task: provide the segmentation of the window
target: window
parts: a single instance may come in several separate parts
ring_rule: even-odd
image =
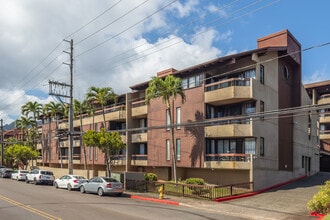
[[[286,65],[285,67],[284,65],[283,70],[283,74],[285,79],[289,79],[289,71]]]
[[[139,154],[141,155],[145,155],[146,154],[145,149],[145,144],[140,144],[139,147]]]
[[[166,141],[166,160],[170,160],[170,141],[168,138]]]
[[[244,108],[245,114],[250,114],[255,113],[256,109],[255,106],[256,105],[255,102],[248,102],[244,104]]]
[[[181,84],[183,89],[185,89],[197,87],[202,85],[203,76],[202,74],[198,74],[198,75],[191,76],[186,78],[183,78]]]
[[[260,113],[263,114],[264,112],[264,102],[262,101],[260,101]],[[259,118],[262,120],[264,120],[264,116],[263,116]]]
[[[196,81],[195,76],[191,77],[189,79],[189,88],[193,88],[196,87]]]
[[[260,156],[264,156],[264,138],[262,137],[260,137]]]
[[[178,161],[182,160],[181,159],[181,140],[180,139],[176,139],[176,156]]]
[[[262,65],[260,65],[260,81],[263,85],[264,83],[264,66]]]
[[[180,129],[181,129],[180,125],[181,123],[181,108],[179,107],[177,108],[176,109],[176,121],[177,127],[175,128]]]
[[[94,148],[95,158],[96,162],[98,159],[98,154],[99,148],[95,148],[94,146],[93,150]]]
[[[182,87],[183,89],[187,89],[188,87],[188,78],[184,78],[183,80],[182,78]]]
[[[89,147],[89,158],[91,162],[93,159],[93,147]]]
[[[170,118],[170,110],[168,109],[166,109],[166,130],[170,130],[170,123],[171,125]]]
[[[245,154],[251,154],[255,155],[255,138],[246,138],[245,141]]]
[[[145,118],[143,119],[141,119],[139,120],[140,128],[144,128],[148,126],[146,126],[147,124],[147,119]],[[143,133],[146,132],[146,129],[144,129],[140,131]]]

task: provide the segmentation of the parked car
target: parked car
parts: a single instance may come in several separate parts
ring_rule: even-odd
[[[123,192],[123,184],[115,179],[110,177],[95,177],[90,179],[86,182],[82,183],[80,187],[80,192],[83,193],[95,193],[99,195],[100,196],[102,196],[106,194],[112,194],[120,196]]]
[[[7,167],[3,166],[1,167],[0,168],[0,177],[1,175],[1,174],[6,168]]]
[[[5,178],[11,178],[11,175],[14,170],[10,168],[5,168],[3,169],[2,169],[0,173],[0,177]]]
[[[26,170],[14,170],[12,174],[11,175],[11,179],[19,181],[22,180],[24,181],[27,173],[30,173]]]
[[[83,183],[89,180],[85,178],[85,177],[77,175],[65,175],[59,178],[55,179],[54,184],[55,188],[65,188],[69,190],[75,189],[79,189],[82,183]]]
[[[33,182],[35,185],[40,184],[44,184],[53,185],[54,179],[54,175],[52,171],[43,170],[35,169],[33,170],[27,174],[26,173],[25,182],[28,183]]]

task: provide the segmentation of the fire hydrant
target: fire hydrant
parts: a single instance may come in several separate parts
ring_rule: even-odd
[[[163,185],[159,188],[158,193],[159,191],[159,199],[163,199],[164,197],[164,185]]]

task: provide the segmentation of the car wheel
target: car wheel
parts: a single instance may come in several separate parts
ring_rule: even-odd
[[[99,196],[103,196],[104,194],[104,192],[102,188],[99,188],[97,192],[97,193]]]
[[[121,197],[123,193],[118,193],[117,196],[120,197]]]
[[[19,181],[19,178],[17,176],[16,180]]]
[[[68,183],[67,188],[70,192],[72,189],[72,188],[71,184],[69,184]]]
[[[58,185],[55,181],[54,184],[54,185],[56,189],[58,189]]]
[[[83,193],[85,193],[85,189],[84,186],[81,186],[80,188],[80,192]]]
[[[37,185],[38,185],[38,183],[35,177],[34,180],[34,184]]]
[[[29,181],[27,177],[25,180],[26,183],[29,183]]]

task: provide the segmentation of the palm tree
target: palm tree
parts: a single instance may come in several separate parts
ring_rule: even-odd
[[[79,116],[80,122],[80,145],[83,150],[84,154],[84,168],[86,171],[87,167],[87,162],[86,151],[85,147],[83,143],[82,136],[83,132],[82,119],[82,113],[86,111],[87,107],[87,102],[85,101],[81,102],[76,99],[74,99],[73,102],[73,108],[74,118],[77,118],[78,114],[80,117]],[[88,173],[89,175],[89,172]]]
[[[31,127],[36,126],[36,122],[35,121],[31,116],[29,117],[21,116],[20,118],[15,121],[15,126],[16,128],[21,129],[21,130],[23,134],[23,140],[25,140],[27,133],[28,129]]]
[[[51,137],[51,121],[54,120],[56,121],[58,118],[58,116],[63,115],[63,107],[61,103],[56,103],[52,101],[44,105],[43,110],[45,116],[49,119],[48,124],[49,125],[47,137],[47,141],[44,145],[43,143],[43,148],[42,155],[44,151],[45,150],[49,151],[51,149],[49,149]],[[59,152],[61,160],[62,162],[61,150],[59,150]],[[61,161],[61,165],[62,167],[62,163]],[[57,126],[57,122],[56,125]],[[57,129],[57,127],[55,128]]]
[[[176,154],[174,138],[174,117],[173,119],[174,111],[174,101],[179,94],[181,98],[183,104],[185,101],[185,97],[184,90],[181,83],[183,81],[179,78],[172,76],[174,75],[169,75],[164,79],[157,77],[153,77],[149,84],[149,85],[145,92],[146,96],[145,100],[148,105],[150,104],[150,100],[156,98],[162,98],[163,103],[165,104],[169,114],[170,126],[171,131],[172,145],[173,171],[173,175],[175,183],[177,183],[176,160]]]
[[[26,116],[28,116],[31,112],[33,116],[34,121],[35,120],[36,121],[39,116],[42,112],[42,104],[39,103],[35,101],[35,102],[30,101],[28,102],[21,107],[21,113]]]
[[[102,108],[103,120],[103,127],[105,128],[106,125],[104,124],[106,123],[105,118],[105,106],[106,106],[108,102],[112,100],[115,104],[117,101],[117,95],[116,95],[111,87],[106,87],[100,88],[92,86],[92,87],[89,88],[87,92],[86,97],[87,102],[88,102],[95,106],[99,106]]]

